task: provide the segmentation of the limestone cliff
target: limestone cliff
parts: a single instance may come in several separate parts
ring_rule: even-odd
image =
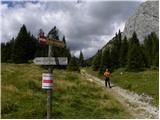
[[[129,18],[125,25],[125,27],[123,33],[123,37],[125,34],[127,38],[130,38],[131,37],[133,32],[135,31],[136,32],[138,37],[141,43],[142,42],[143,42],[145,36],[146,36],[152,32],[155,32],[159,37],[159,2],[157,1],[147,1],[143,3],[137,8],[137,9],[134,14],[130,17]]]

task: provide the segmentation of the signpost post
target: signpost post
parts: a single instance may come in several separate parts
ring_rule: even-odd
[[[52,107],[52,89],[48,89],[47,91],[48,95],[47,100],[47,119],[51,119]],[[49,45],[48,52],[48,57],[52,57],[52,47],[53,46]],[[52,74],[53,73],[53,69],[51,65],[49,65],[48,69],[48,73]],[[54,79],[54,78],[53,77],[53,79]]]
[[[38,57],[33,60],[34,63],[40,65],[48,65],[48,74],[44,73],[42,77],[42,87],[43,89],[47,89],[47,95],[48,93],[47,100],[47,119],[51,119],[52,115],[51,117],[52,111],[52,84],[54,79],[53,76],[53,65],[67,65],[68,60],[67,59],[66,57],[60,57],[56,58],[52,57],[53,55],[52,50],[52,46],[63,47],[65,46],[64,42],[57,40],[53,38],[52,39],[52,35],[49,35],[49,38],[44,36],[44,32],[41,30],[40,29],[39,38],[39,42],[42,44],[46,44],[50,45],[48,47],[48,57]],[[58,59],[58,63],[57,61]]]

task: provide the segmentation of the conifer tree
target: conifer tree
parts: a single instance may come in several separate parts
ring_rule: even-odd
[[[120,29],[118,34],[116,33],[115,37],[114,37],[112,46],[111,51],[111,57],[110,55],[112,63],[111,64],[112,68],[116,68],[120,67],[120,56],[121,42],[121,34]]]
[[[73,56],[70,61],[67,67],[68,70],[71,71],[78,71],[79,72],[80,71],[78,61],[77,62],[76,57]]]
[[[18,63],[25,63],[31,58],[30,54],[32,53],[30,52],[33,52],[31,48],[30,50],[30,46],[33,46],[30,44],[33,44],[28,33],[27,32],[26,26],[24,24],[21,28],[19,33],[18,34],[17,38],[15,40],[14,49],[13,47],[13,52],[12,56],[13,62]]]
[[[111,50],[111,55],[110,55],[112,63],[111,64],[112,68],[118,68],[119,66],[119,45],[118,47],[119,43],[118,40],[118,36],[116,33],[116,37],[114,39]]]
[[[65,45],[65,48],[67,48],[65,37],[64,35],[63,38],[64,39],[62,39]]]
[[[110,52],[109,48],[105,48],[103,52],[102,51],[101,63],[100,67],[103,71],[107,68],[111,68],[112,67],[111,64]]]
[[[102,50],[98,50],[97,54],[96,55],[93,59],[92,64],[92,69],[94,70],[98,70],[100,66],[101,62]]]
[[[14,38],[11,39],[11,40],[6,43],[1,43],[1,61],[4,62],[12,62],[11,57],[12,59],[12,54],[14,43]]]
[[[84,64],[84,59],[82,51],[80,51],[79,61],[79,65],[82,67],[86,66]]]
[[[122,39],[121,35],[121,31],[119,29],[118,38],[118,46],[119,48],[118,49],[122,48],[121,47],[121,43]]]
[[[126,36],[125,36],[123,40],[122,40],[120,52],[120,64],[123,68],[127,63],[127,59],[128,47],[128,42]]]
[[[1,43],[1,62],[5,62],[6,61],[5,50],[5,43]]]
[[[159,62],[159,42],[158,38],[155,33],[152,33],[146,37],[144,41],[144,49],[146,57],[148,61],[148,65],[150,66],[153,65],[158,66]]]
[[[11,54],[11,47],[9,42],[8,41],[5,45],[5,43],[1,43],[1,62],[8,62],[10,60]]]
[[[143,70],[143,69],[145,66],[144,58],[143,57],[143,53],[141,47],[139,43],[139,41],[135,32],[134,32],[132,36],[132,37],[129,42],[131,44],[129,44],[128,59],[127,70],[130,71],[138,71]]]

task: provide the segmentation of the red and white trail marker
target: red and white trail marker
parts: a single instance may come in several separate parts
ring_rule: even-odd
[[[45,89],[52,89],[53,83],[53,75],[49,73],[43,73],[42,76],[42,88]]]
[[[40,36],[39,39],[39,43],[42,44],[47,44],[47,37],[43,36]]]
[[[65,45],[63,41],[61,41],[54,39],[50,39],[45,36],[39,36],[38,40],[39,38],[39,43],[42,44],[47,44],[59,47],[63,47],[61,48],[65,47]]]

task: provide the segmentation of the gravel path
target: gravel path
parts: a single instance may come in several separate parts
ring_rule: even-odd
[[[112,83],[111,86],[113,86],[111,89],[107,88],[105,89],[113,96],[125,107],[126,107],[129,112],[133,117],[133,119],[158,119],[159,117],[159,108],[152,105],[151,106],[151,102],[152,98],[148,96],[143,94],[141,95],[139,95],[135,93],[130,91],[117,86],[115,86]],[[94,82],[101,86],[105,87],[104,85],[104,81],[100,80],[100,79],[89,74],[84,71],[81,71],[81,75],[91,82]]]

